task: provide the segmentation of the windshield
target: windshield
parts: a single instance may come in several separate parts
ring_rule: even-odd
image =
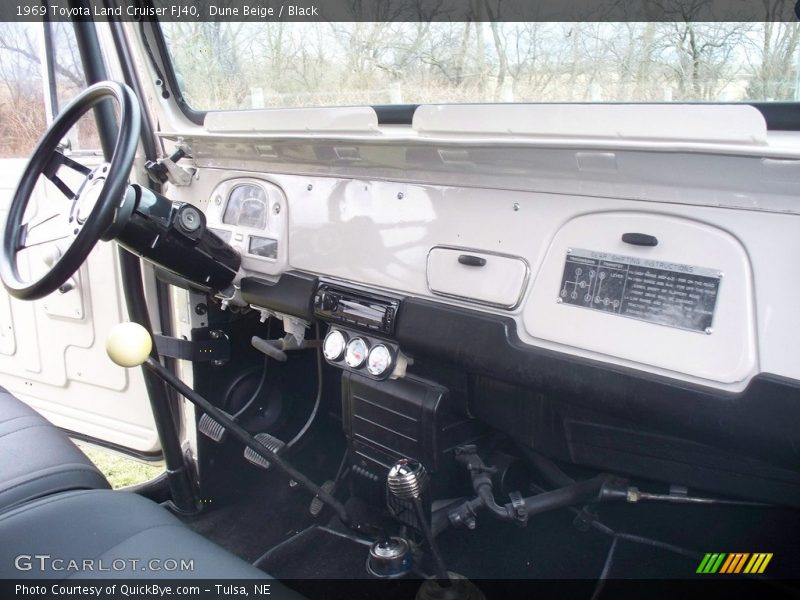
[[[313,22],[234,23],[230,22],[163,22],[162,29],[184,97],[193,109],[206,110],[311,106],[499,102],[753,102],[798,100],[798,50],[800,23],[669,22],[569,23],[427,22],[335,23]]]

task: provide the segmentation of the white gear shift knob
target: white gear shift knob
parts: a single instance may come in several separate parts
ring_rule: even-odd
[[[132,367],[139,366],[147,360],[152,349],[152,338],[145,328],[137,323],[131,322],[123,322],[114,326],[107,337],[106,344],[106,352],[113,362],[123,367]]]

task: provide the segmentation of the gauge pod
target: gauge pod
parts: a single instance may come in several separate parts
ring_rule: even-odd
[[[367,358],[368,350],[367,343],[361,338],[357,337],[354,338],[347,344],[345,354],[345,363],[351,368],[358,368],[362,366]]]
[[[379,377],[385,374],[389,370],[392,365],[392,354],[388,348],[382,344],[378,344],[372,348],[369,352],[367,360],[367,369],[370,374],[374,376]]]
[[[340,359],[344,353],[347,340],[342,332],[333,328],[326,336],[323,343],[323,353],[326,359],[330,361],[336,361]]]

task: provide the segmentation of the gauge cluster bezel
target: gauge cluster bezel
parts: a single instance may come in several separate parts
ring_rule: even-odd
[[[348,371],[357,373],[375,380],[385,380],[391,377],[395,371],[398,364],[398,358],[400,354],[399,347],[396,343],[386,339],[354,330],[347,329],[337,326],[331,326],[323,340],[323,356],[328,363]],[[370,356],[375,349],[382,346],[389,352],[389,363],[385,370],[376,373],[369,369]],[[363,341],[366,347],[366,352],[360,362],[353,367],[348,360],[348,348],[358,340]],[[342,350],[333,356],[326,352],[329,338],[341,334],[344,338],[344,344]]]
[[[253,177],[235,177],[221,182],[216,186],[211,194],[206,214],[209,229],[226,241],[242,255],[242,266],[245,270],[272,275],[279,275],[284,271],[288,260],[288,202],[282,189],[270,181]],[[224,220],[233,194],[238,190],[249,185],[263,191],[266,200],[265,228],[235,223],[225,223]],[[252,250],[257,247],[267,247],[269,252],[260,254]]]

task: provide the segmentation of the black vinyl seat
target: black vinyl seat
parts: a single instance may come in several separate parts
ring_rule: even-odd
[[[161,506],[135,493],[104,490],[85,490],[60,493],[27,503],[0,514],[0,579],[73,579],[77,578],[176,579],[271,579],[268,575],[191,530]],[[272,598],[299,597],[286,588],[279,589],[276,581],[270,588]]]
[[[83,489],[106,489],[110,487],[104,476],[64,433],[32,409],[0,387],[0,511],[25,502],[63,491]]]

